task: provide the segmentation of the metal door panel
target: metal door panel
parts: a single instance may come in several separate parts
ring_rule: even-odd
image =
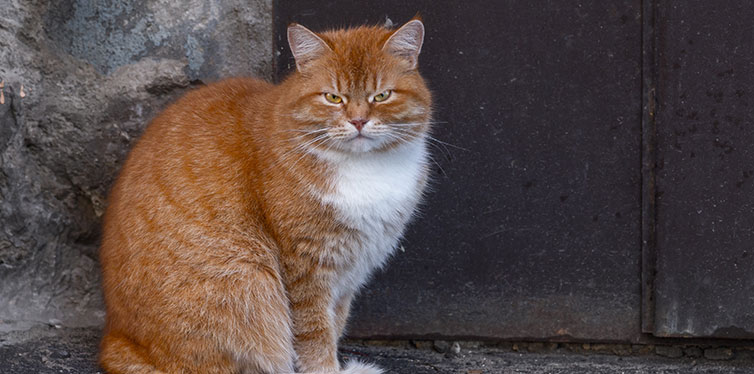
[[[437,110],[436,138],[461,148],[437,144],[432,151],[437,165],[425,205],[409,229],[403,248],[357,299],[349,333],[357,337],[406,337],[439,336],[486,338],[535,338],[637,340],[640,334],[641,178],[641,3],[637,1],[492,1],[452,2],[391,0],[376,2],[286,0],[273,3],[278,78],[294,66],[284,38],[287,23],[296,21],[315,30],[366,23],[404,22],[420,12],[428,29],[419,65],[433,92]]]

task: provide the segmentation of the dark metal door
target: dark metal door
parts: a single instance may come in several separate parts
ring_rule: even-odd
[[[429,336],[638,340],[640,335],[641,177],[641,90],[642,42],[640,1],[413,1],[386,0],[377,2],[284,0],[273,3],[278,77],[293,67],[285,38],[286,24],[296,21],[315,30],[366,23],[405,22],[420,11],[428,31],[419,64],[434,93],[437,111],[436,137],[461,148],[438,145],[433,152],[437,165],[433,186],[399,253],[358,298],[350,330],[352,336],[425,337]]]
[[[754,333],[754,108],[754,5],[749,2],[722,2],[676,0],[658,2],[655,27],[658,57],[656,74],[658,111],[656,116],[657,148],[656,184],[657,192],[657,229],[654,334],[664,336],[752,338]]]

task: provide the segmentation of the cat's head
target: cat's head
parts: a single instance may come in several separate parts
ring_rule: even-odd
[[[301,134],[298,138],[305,148],[350,153],[380,152],[422,137],[429,131],[431,115],[431,95],[417,69],[419,56],[424,38],[424,27],[420,19],[413,19],[396,30],[375,26],[366,26],[350,29],[315,33],[298,24],[291,24],[288,29],[288,39],[297,67],[292,103],[289,114],[294,120],[295,131]]]

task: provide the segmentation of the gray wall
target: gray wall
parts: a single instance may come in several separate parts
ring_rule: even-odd
[[[269,78],[272,70],[271,0],[74,0],[52,1],[35,0],[3,1],[0,6],[0,78],[4,83],[0,115],[0,331],[23,328],[39,322],[75,326],[100,325],[103,318],[96,245],[107,192],[130,146],[155,113],[192,86],[230,76],[247,75]]]

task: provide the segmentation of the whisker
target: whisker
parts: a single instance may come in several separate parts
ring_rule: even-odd
[[[303,132],[303,134],[292,137],[287,139],[288,142],[297,142],[305,138],[310,135],[318,134],[319,133],[328,131],[329,129],[325,128],[323,129],[316,129],[312,130],[300,129],[296,129],[282,130],[279,132]]]
[[[291,132],[302,132],[307,134],[311,134],[325,131],[330,130],[327,128],[323,128],[319,129],[315,129],[313,130],[305,129],[290,129],[284,131]]]
[[[427,140],[429,145],[434,147],[447,157],[452,157],[450,150],[446,147],[449,146],[460,149],[465,151],[469,151],[469,150],[440,140],[428,134],[424,134]],[[414,133],[409,132],[409,130],[400,128],[395,128],[394,131],[398,133],[402,133],[408,135],[419,135]]]
[[[410,129],[400,128],[392,128],[391,131],[398,134],[405,135],[407,141],[409,137],[416,137],[420,135],[420,134]]]
[[[421,125],[430,124],[440,124],[449,123],[445,121],[429,121],[427,122],[419,122],[397,123],[385,123],[386,126],[407,127],[413,127]]]
[[[461,150],[468,152],[470,152],[470,150],[466,148],[449,143],[436,138],[428,134],[425,134],[428,140],[433,141],[444,146],[448,146]],[[397,130],[403,130],[401,129],[394,129]]]
[[[461,150],[468,152],[470,152],[470,150],[463,147],[458,146],[444,141],[438,139],[428,134],[426,136],[431,140],[441,144],[455,148]]]
[[[326,143],[330,143],[327,146],[326,151],[330,151],[336,144],[335,140],[331,138],[329,139],[328,139]]]
[[[434,157],[431,156],[431,154],[428,154],[429,159],[439,168],[443,175],[447,178],[448,176],[447,174],[440,164],[436,161]]]
[[[429,157],[430,161],[436,165],[443,175],[447,178],[448,176],[444,169],[431,154],[426,155]],[[389,138],[399,140],[404,140],[399,136],[395,133],[386,133],[385,135]]]
[[[398,140],[396,141],[406,140],[396,134],[392,133],[387,133],[383,135],[389,138],[389,140]]]
[[[423,125],[430,125],[438,123],[447,123],[445,122],[411,122],[407,123],[388,123],[384,124],[386,127],[391,128],[410,128],[417,127]]]
[[[288,151],[284,153],[281,157],[281,159],[286,157],[293,153],[295,153],[301,150],[322,139],[328,137],[328,134],[324,133],[326,134],[321,134],[314,138],[304,143],[300,144]]]
[[[296,142],[300,141],[304,139],[310,135],[315,135],[313,134],[304,134],[296,136],[286,139],[290,142]]]
[[[293,162],[290,167],[292,170],[308,153],[303,151],[302,155]],[[325,143],[329,141],[331,141],[331,139],[327,137],[322,137],[324,138],[319,138],[317,143]],[[314,146],[321,145],[321,144],[312,143],[310,146]]]

